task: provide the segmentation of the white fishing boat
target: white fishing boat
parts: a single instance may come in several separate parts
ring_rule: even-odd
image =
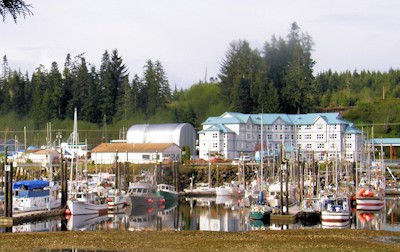
[[[281,185],[278,181],[278,183],[274,183],[268,186],[268,194],[266,197],[266,199],[269,205],[273,208],[279,208],[281,205]],[[288,205],[291,205],[295,203],[295,195],[294,191],[295,187],[291,184],[288,184],[288,201],[289,199]],[[286,206],[286,187],[285,182],[282,187],[283,206]]]
[[[71,161],[70,176],[70,185],[74,185],[77,187],[74,188],[70,186],[69,199],[67,202],[67,207],[66,214],[77,215],[91,215],[95,214],[100,215],[106,215],[108,211],[108,204],[105,202],[101,202],[100,198],[96,197],[99,195],[89,194],[89,188],[84,189],[89,185],[83,181],[78,179],[79,174],[78,169],[78,157],[77,153],[73,153]],[[79,141],[77,129],[77,110],[75,107],[74,114],[74,122],[73,131],[71,137],[72,141],[72,145],[76,145]],[[73,178],[73,173],[74,167],[76,170],[76,178],[74,184],[72,180]],[[89,200],[89,197],[94,195],[95,198]],[[85,198],[87,200],[81,200]],[[96,193],[99,191],[97,189]],[[78,197],[83,195],[83,197]]]
[[[384,191],[380,189],[375,189],[373,186],[369,185],[365,185],[359,189],[356,195],[356,206],[357,210],[380,210],[384,205]]]
[[[125,207],[127,203],[125,197],[126,192],[116,189],[112,189],[107,192],[106,200],[108,205],[108,211],[113,213],[118,212]]]
[[[241,183],[238,181],[231,181],[231,183],[225,182],[224,185],[220,186],[215,188],[217,197],[218,196],[226,196],[239,197],[243,197],[245,194],[245,186]]]
[[[59,184],[55,182],[51,182],[43,180],[26,180],[22,181],[18,181],[13,184],[13,189],[14,193],[13,198],[13,211],[19,212],[23,212],[55,209],[61,207],[61,198],[59,197],[60,189]]]
[[[324,205],[323,209],[321,213],[321,222],[322,226],[329,227],[346,227],[350,225],[351,217],[351,212],[349,198],[345,196],[328,195],[324,200]]]
[[[196,183],[196,185],[193,189],[193,187],[184,189],[184,191],[186,195],[201,196],[215,196],[216,194],[216,188],[211,187],[210,188],[209,183]]]

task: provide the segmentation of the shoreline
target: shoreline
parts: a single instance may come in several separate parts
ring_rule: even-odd
[[[303,229],[297,230],[234,232],[188,231],[79,231],[36,233],[5,233],[1,235],[0,244],[0,251],[51,251],[78,249],[93,251],[97,250],[106,251],[319,251],[323,250],[336,251],[400,251],[400,232],[341,229]]]

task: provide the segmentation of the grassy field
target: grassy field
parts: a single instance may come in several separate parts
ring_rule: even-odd
[[[304,230],[266,231],[234,232],[236,233],[201,231],[140,231],[136,232],[122,231],[59,232],[47,233],[8,233],[0,234],[0,251],[69,251],[73,249],[85,251],[209,251],[316,251],[400,251],[400,233],[381,231],[322,229]]]

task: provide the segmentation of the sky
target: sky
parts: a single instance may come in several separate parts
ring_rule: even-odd
[[[307,33],[312,37],[314,44],[312,56],[315,61],[314,74],[330,69],[338,72],[360,70],[380,71],[385,72],[391,68],[399,70],[400,60],[400,1],[396,0],[377,1],[372,0],[246,0],[76,0],[24,0],[33,6],[33,16],[18,19],[16,25],[10,16],[6,16],[6,21],[0,23],[0,57],[6,55],[11,69],[31,73],[41,64],[49,70],[53,61],[57,62],[61,71],[68,53],[74,56],[83,53],[87,61],[99,70],[103,53],[117,49],[128,69],[131,80],[134,74],[143,75],[143,67],[149,59],[153,61],[159,60],[163,65],[171,88],[188,88],[192,85],[218,75],[220,71],[221,64],[232,41],[245,40],[249,42],[252,49],[261,49],[266,42],[270,42],[273,35],[277,37],[286,37],[293,22],[297,23],[303,33]]]

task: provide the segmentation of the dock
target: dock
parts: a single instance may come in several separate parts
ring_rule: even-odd
[[[296,221],[300,212],[300,207],[296,205],[293,205],[289,207],[289,214],[275,213],[270,214],[270,221],[271,223],[284,224],[294,224]]]
[[[44,219],[54,217],[60,216],[64,215],[65,211],[64,207],[59,209],[47,210],[38,211],[26,212],[17,212],[13,213],[13,217],[0,217],[0,226],[3,227],[11,227],[14,225],[22,224],[22,223],[31,221],[36,220]]]

